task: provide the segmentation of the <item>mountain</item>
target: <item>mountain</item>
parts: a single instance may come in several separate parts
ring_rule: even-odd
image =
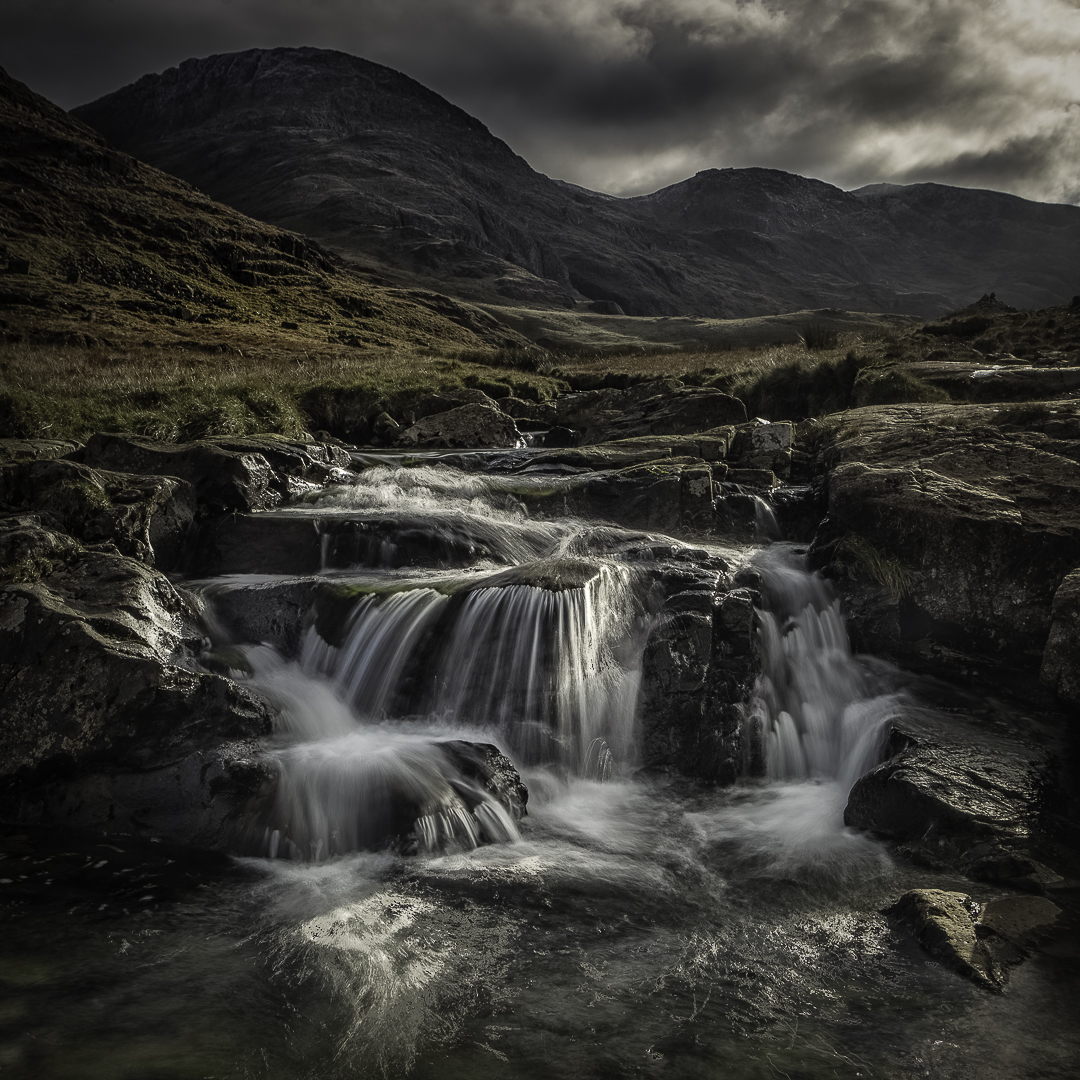
[[[257,50],[190,60],[73,111],[113,144],[200,187],[243,212],[309,234],[358,265],[398,280],[421,280],[473,299],[570,307],[590,301],[634,315],[697,315],[730,318],[825,306],[934,316],[992,290],[1017,307],[1061,303],[1080,289],[1080,207],[1034,203],[1008,195],[926,184],[903,187],[882,184],[849,193],[822,182],[768,169],[712,169],[647,196],[620,200],[540,175],[476,119],[400,72],[339,52],[300,48]]]
[[[111,344],[179,345],[210,351],[233,351],[258,345],[298,349],[336,345],[456,345],[505,344],[515,337],[482,312],[442,297],[379,287],[359,279],[319,244],[219,204],[187,183],[114,149],[99,134],[0,71],[0,340]]]

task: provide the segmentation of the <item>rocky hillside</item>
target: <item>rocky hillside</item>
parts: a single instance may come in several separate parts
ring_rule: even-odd
[[[1080,289],[1080,208],[1032,203],[1012,196],[926,184],[904,187],[880,185],[853,192],[771,169],[711,170],[648,196],[621,200],[541,176],[475,119],[401,73],[342,53],[304,48],[249,51],[188,61],[74,111],[113,144],[191,182],[226,203],[286,228],[301,230],[371,269],[441,283],[462,297],[564,306],[591,303],[610,313],[739,317],[826,306],[936,316],[990,290],[1016,306],[1039,307],[1065,302]]]
[[[385,289],[360,280],[320,245],[219,204],[189,185],[110,147],[102,137],[0,70],[0,330],[8,342],[120,345],[133,343],[231,352],[271,344],[277,348],[407,344],[469,346],[516,341],[489,316],[443,297]]]

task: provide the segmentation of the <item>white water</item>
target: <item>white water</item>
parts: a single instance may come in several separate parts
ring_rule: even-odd
[[[441,744],[451,738],[496,743],[523,765],[548,765],[561,774],[606,779],[633,766],[641,654],[650,625],[636,597],[634,572],[627,565],[599,563],[582,587],[555,589],[519,584],[474,588],[455,598],[426,587],[358,597],[339,646],[330,646],[312,626],[306,631],[299,661],[287,662],[269,645],[242,647],[247,671],[234,670],[270,699],[278,712],[274,758],[278,779],[272,809],[248,829],[246,844],[273,856],[317,860],[407,837],[423,851],[442,851],[516,839],[519,831],[503,806],[462,770]],[[538,564],[541,573],[561,564]]]
[[[747,707],[748,716],[762,736],[767,784],[733,795],[729,805],[718,811],[692,815],[692,822],[708,845],[737,845],[744,856],[753,857],[763,871],[782,876],[810,871],[840,877],[890,866],[880,845],[844,826],[843,816],[851,786],[880,760],[889,723],[903,707],[902,695],[879,692],[862,662],[852,652],[839,601],[825,581],[807,572],[789,544],[779,544],[759,552],[753,563],[761,574],[765,610],[758,612],[762,669]]]
[[[763,727],[767,775],[776,780],[808,779],[833,781],[846,791],[879,760],[887,722],[899,712],[900,699],[892,694],[877,694],[861,662],[852,654],[839,600],[825,582],[798,565],[785,545],[764,551],[754,562],[763,577],[763,590],[768,598],[767,610],[760,612],[762,668],[749,708]]]

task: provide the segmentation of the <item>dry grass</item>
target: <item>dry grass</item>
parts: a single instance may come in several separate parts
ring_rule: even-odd
[[[360,350],[344,347],[309,351],[265,350],[252,354],[205,354],[166,348],[93,349],[17,344],[0,347],[0,437],[82,438],[96,431],[130,431],[169,441],[207,436],[274,432],[294,438],[319,427],[348,438],[344,425],[383,408],[396,414],[427,393],[473,385],[504,395],[511,393],[536,400],[552,397],[566,386],[536,373],[501,371],[416,349]]]

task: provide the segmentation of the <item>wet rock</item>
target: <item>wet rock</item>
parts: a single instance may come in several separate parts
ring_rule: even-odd
[[[929,952],[985,989],[1000,991],[1008,980],[1002,966],[985,943],[979,939],[976,926],[980,907],[967,894],[920,888],[904,894],[887,913],[908,929]]]
[[[527,586],[553,592],[584,588],[602,573],[601,564],[580,559],[550,559],[520,565],[473,583],[459,591],[463,593],[480,588],[503,588],[515,586]]]
[[[425,417],[396,435],[395,445],[405,448],[468,448],[515,447],[523,444],[521,434],[513,420],[493,404],[472,403]]]
[[[434,521],[419,514],[359,514],[337,517],[270,512],[258,514],[236,514],[218,518],[201,525],[183,564],[186,572],[196,576],[245,573],[314,574],[323,570],[356,567],[394,568],[404,566],[454,567],[470,565],[497,552],[498,524],[484,518]]]
[[[959,728],[926,732],[893,722],[893,741],[901,749],[857,781],[850,792],[844,816],[845,824],[899,841],[916,841],[938,849],[943,866],[957,863],[960,853],[980,841],[1019,841],[1032,833],[1041,807],[1042,776],[1046,766],[1045,753],[978,731]]]
[[[47,576],[81,552],[83,546],[71,536],[44,527],[40,516],[35,514],[13,514],[0,519],[0,580],[20,583],[34,581]]]
[[[96,434],[74,458],[82,463],[100,469],[178,477],[193,485],[200,515],[228,512],[263,510],[329,483],[347,481],[351,460],[349,453],[338,445],[291,440],[274,435],[206,439],[188,443],[162,443],[138,436],[119,434]]]
[[[1051,607],[1052,622],[1043,655],[1040,676],[1043,682],[1049,685],[1063,701],[1080,707],[1080,568],[1068,574],[1055,592]]]
[[[226,679],[193,671],[189,643],[193,629],[184,600],[163,575],[128,557],[88,552],[42,580],[0,588],[0,812],[5,820],[125,830],[150,830],[185,842],[216,843],[252,788],[262,782],[258,768],[251,764],[255,738],[270,732],[270,707]]]
[[[568,465],[580,468],[600,470],[623,468],[671,458],[698,458],[711,461],[723,456],[734,434],[734,427],[723,427],[693,436],[645,436],[565,449],[547,449],[530,457],[530,464],[536,466]]]
[[[351,851],[394,849],[408,855],[513,839],[515,831],[492,805],[496,802],[513,822],[527,814],[528,792],[512,762],[493,744],[453,740],[434,740],[360,756],[309,754],[310,746],[283,750],[274,764],[275,772],[234,832],[234,848],[247,853],[314,861]]]
[[[526,816],[529,796],[528,790],[512,762],[494,744],[472,742],[461,740],[449,740],[438,744],[461,773],[499,801],[516,821]]]
[[[1037,897],[1008,897],[991,901],[981,905],[965,893],[920,889],[907,892],[887,913],[902,926],[909,930],[930,953],[986,989],[1000,992],[1005,988],[1011,973],[1052,930],[1062,910],[1048,900]]]
[[[1061,909],[1050,901],[1040,897],[1028,896],[1014,896],[990,901],[982,906],[977,929],[981,931],[990,931],[997,938],[1010,943],[1022,951],[1030,950],[1047,937],[1061,913]]]
[[[57,528],[85,545],[109,542],[120,552],[170,571],[178,564],[185,538],[195,512],[195,492],[190,484],[172,477],[134,475],[94,469],[63,459],[50,459],[0,467],[0,504],[14,509],[36,511]]]
[[[959,861],[959,868],[973,880],[1005,885],[1028,892],[1042,894],[1046,889],[1061,886],[1064,882],[1063,878],[1035,859],[1022,847],[995,841],[975,845],[962,854]]]
[[[753,753],[742,707],[759,669],[753,636],[755,593],[745,589],[728,592],[725,577],[702,577],[699,573],[695,588],[672,590],[665,598],[643,656],[640,712],[643,763],[649,768],[698,777],[711,782],[729,783],[747,771]]]
[[[634,528],[653,529],[676,534],[687,531],[710,531],[713,525],[712,494],[713,490],[711,470],[696,458],[661,458],[647,463],[613,471],[604,471],[586,475],[575,493],[568,496],[567,505],[570,511],[601,518]]]

